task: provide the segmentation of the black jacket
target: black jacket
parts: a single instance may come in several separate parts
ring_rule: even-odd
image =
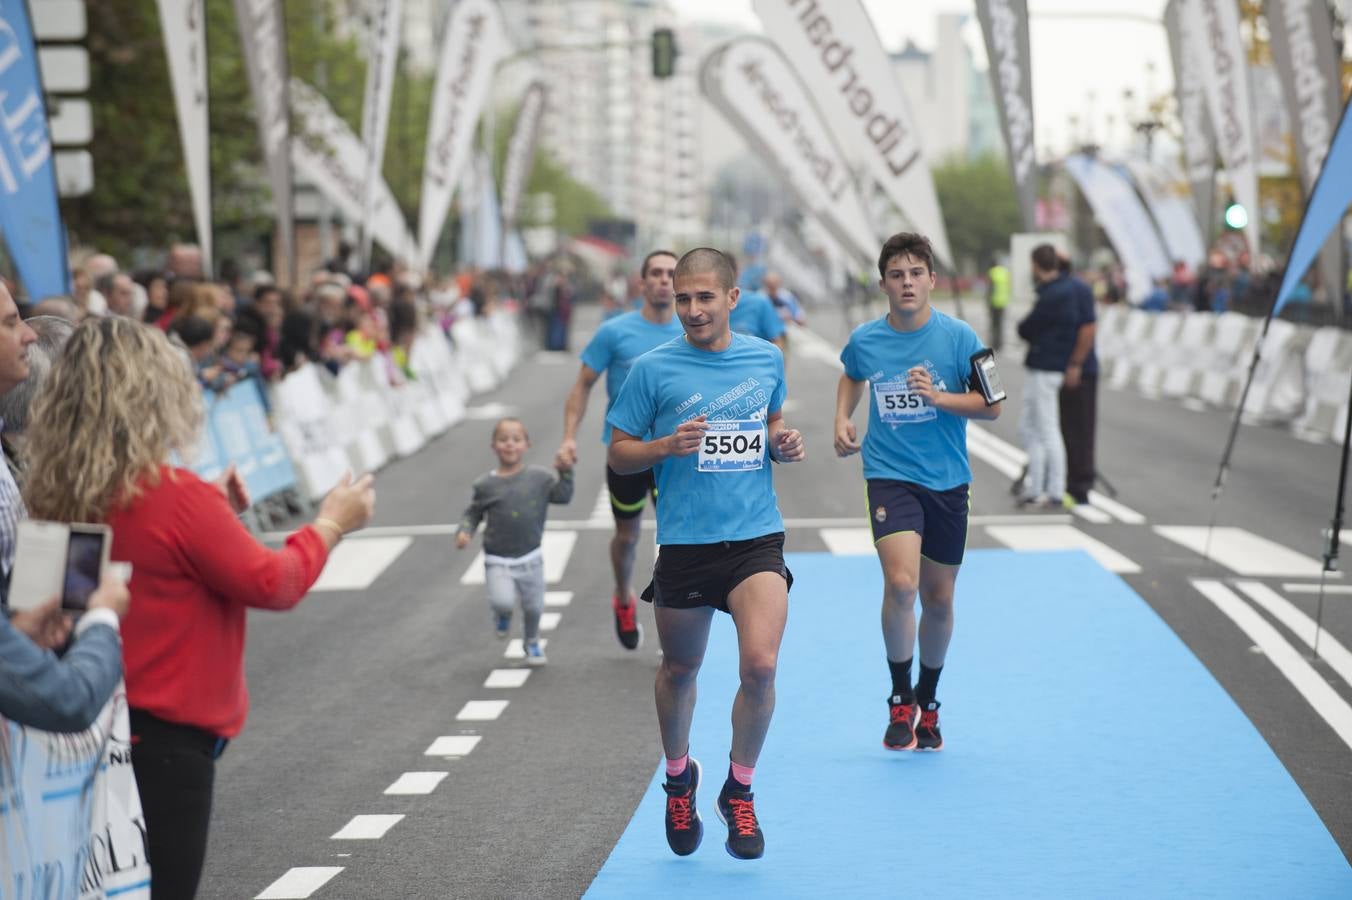
[[[1024,364],[1029,369],[1048,371],[1064,371],[1069,363],[1078,333],[1079,317],[1073,281],[1064,275],[1037,286],[1038,299],[1030,313],[1018,325],[1017,334],[1030,344]]]

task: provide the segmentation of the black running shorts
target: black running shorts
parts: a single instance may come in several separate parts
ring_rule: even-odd
[[[784,533],[779,532],[748,540],[691,545],[664,545],[660,547],[651,582],[641,595],[643,599],[663,607],[686,609],[708,606],[727,613],[727,596],[748,577],[763,572],[774,572],[784,577],[790,590],[794,579],[785,563],[783,553]]]
[[[657,499],[657,491],[654,468],[628,475],[622,475],[607,466],[607,483],[613,516],[618,520],[633,519],[641,515],[646,504],[647,497],[651,495],[655,506]]]
[[[880,479],[868,479],[867,488],[870,517],[875,545],[887,536],[903,532],[915,532],[921,536],[921,555],[943,565],[958,566],[963,560],[967,536],[970,501],[969,484],[944,491],[934,491],[914,483]]]

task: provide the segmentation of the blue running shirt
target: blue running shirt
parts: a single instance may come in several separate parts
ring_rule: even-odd
[[[663,437],[673,434],[680,423],[706,413],[713,428],[706,434],[700,454],[665,459],[657,469],[656,479],[661,502],[656,505],[658,544],[704,544],[755,538],[784,530],[773,485],[766,419],[781,409],[786,395],[783,356],[777,347],[759,339],[734,333],[729,348],[718,353],[697,349],[681,338],[662,345],[637,360],[607,418],[608,424],[631,435]]]
[[[731,311],[729,324],[733,331],[754,336],[769,341],[773,341],[785,333],[786,327],[768,296],[760,292],[745,291],[740,294],[736,307]]]
[[[666,325],[654,324],[635,311],[619,315],[605,321],[598,329],[581,354],[581,362],[596,372],[605,374],[608,399],[607,414],[613,406],[628,375],[637,358],[657,346],[683,334],[683,327],[674,315]],[[608,443],[610,430],[603,422],[602,443]]]
[[[925,365],[939,390],[961,393],[970,390],[970,357],[985,348],[969,324],[932,309],[930,320],[917,331],[908,333],[893,330],[885,317],[856,327],[840,356],[847,377],[869,383],[869,424],[862,448],[864,478],[912,482],[936,491],[954,488],[972,481],[966,445],[967,419],[937,410],[906,388],[906,372],[914,366]]]

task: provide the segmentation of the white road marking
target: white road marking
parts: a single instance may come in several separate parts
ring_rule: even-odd
[[[564,607],[570,605],[573,597],[573,592],[569,591],[548,591],[545,595],[545,607]]]
[[[1298,651],[1268,622],[1225,585],[1218,581],[1196,579],[1191,583],[1233,621],[1291,683],[1342,740],[1352,749],[1352,709]]]
[[[871,528],[823,528],[818,531],[830,554],[840,556],[875,555],[875,550]]]
[[[481,406],[469,407],[465,409],[465,418],[471,420],[490,420],[497,419],[512,415],[516,412],[516,407],[493,402]]]
[[[514,668],[510,669],[493,669],[483,684],[483,688],[496,689],[503,689],[518,688],[524,685],[532,670],[528,668]]]
[[[610,494],[607,486],[603,485],[598,495],[587,523],[594,526],[613,526],[613,516],[611,510]]]
[[[420,771],[404,773],[382,793],[389,795],[424,795],[432,793],[439,784],[450,773],[444,772],[430,772]]]
[[[839,350],[823,337],[804,327],[793,328],[789,337],[793,348],[791,352],[794,357],[814,360],[837,370],[842,368],[839,356]]]
[[[995,469],[1006,477],[1012,479],[1019,478],[1023,472],[1024,464],[1013,460],[987,444],[976,436],[984,433],[969,426],[968,435],[968,450],[970,455],[975,456]]]
[[[545,532],[542,542],[546,583],[552,584],[560,582],[578,537],[576,531],[563,531]],[[459,581],[463,585],[481,585],[485,583],[484,562],[484,554],[481,549]]]
[[[1071,525],[1035,525],[1004,525],[987,527],[988,534],[1005,545],[1018,550],[1059,550],[1082,549],[1108,570],[1121,574],[1137,574],[1142,570],[1135,562]]]
[[[505,649],[504,657],[510,659],[524,659],[525,657],[523,642],[521,638],[513,638],[508,643]],[[548,643],[548,639],[541,638],[539,642],[541,649],[546,650]]]
[[[1091,490],[1088,496],[1091,504],[1100,508],[1127,524],[1143,524],[1147,521],[1144,515],[1096,491]]]
[[[331,550],[324,570],[310,591],[362,590],[369,587],[371,583],[403,553],[412,542],[410,537],[367,537],[345,539]]]
[[[1190,397],[1185,397],[1180,400],[1180,404],[1184,409],[1195,412],[1206,412],[1209,408],[1205,403],[1197,399]]]
[[[1318,594],[1321,588],[1320,584],[1298,583],[1285,583],[1281,586],[1287,593]],[[1328,595],[1338,595],[1343,596],[1352,595],[1352,586],[1340,585],[1323,585],[1323,592]]]
[[[455,718],[459,721],[493,721],[500,717],[510,703],[506,700],[475,700],[466,702]]]
[[[561,614],[556,612],[547,612],[542,614],[539,625],[540,631],[551,631],[557,628],[561,619]]]
[[[379,815],[368,815],[356,815],[346,825],[330,838],[334,840],[374,840],[382,838],[391,828],[405,817],[403,814]]]
[[[1306,645],[1313,648],[1315,643],[1316,626],[1315,621],[1267,585],[1253,581],[1238,581],[1236,586],[1281,623]],[[1320,655],[1329,665],[1348,685],[1352,687],[1352,653],[1325,629],[1320,635],[1318,643]]]
[[[342,871],[344,867],[297,867],[291,869],[256,896],[254,900],[306,900],[317,890]]]
[[[1240,575],[1250,577],[1318,577],[1322,568],[1322,563],[1259,535],[1237,527],[1215,527],[1210,544],[1210,559]],[[1207,526],[1155,526],[1154,532],[1201,555],[1207,551]],[[1329,573],[1334,577],[1341,578],[1341,573]]]
[[[482,738],[478,735],[456,735],[452,736],[441,736],[436,739],[423,754],[428,756],[449,757],[463,757],[472,752]]]
[[[1072,514],[1085,520],[1095,524],[1105,524],[1112,521],[1112,517],[1102,510],[1094,506],[1087,504],[1076,504],[1071,510]]]

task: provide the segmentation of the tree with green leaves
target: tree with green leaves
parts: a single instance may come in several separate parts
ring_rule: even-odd
[[[996,155],[989,154],[972,160],[959,156],[951,156],[935,167],[933,174],[939,202],[946,224],[958,271],[969,273],[980,270],[999,254],[1008,251],[1010,235],[1022,230],[1014,190],[1005,161]]]

